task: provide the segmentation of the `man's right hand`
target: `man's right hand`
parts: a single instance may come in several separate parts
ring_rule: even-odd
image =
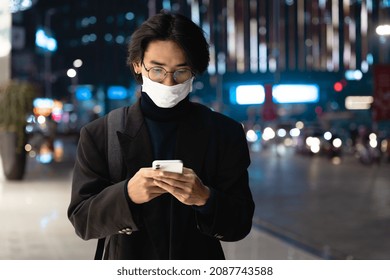
[[[129,181],[127,187],[127,191],[130,198],[134,203],[139,204],[147,202],[167,192],[165,190],[158,187],[153,183],[157,171],[152,168],[141,168]]]

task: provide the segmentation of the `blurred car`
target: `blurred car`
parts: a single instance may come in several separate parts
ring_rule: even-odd
[[[296,149],[298,153],[308,155],[317,155],[315,154],[326,156],[330,158],[342,156],[343,142],[342,138],[337,134],[327,130],[324,130],[319,127],[309,127],[302,130]]]

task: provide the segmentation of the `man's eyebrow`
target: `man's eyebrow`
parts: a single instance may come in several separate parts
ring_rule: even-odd
[[[166,64],[153,60],[151,60],[150,63],[158,66],[166,66]],[[183,63],[181,63],[174,66],[176,67],[180,67],[187,66],[189,65],[185,62]]]

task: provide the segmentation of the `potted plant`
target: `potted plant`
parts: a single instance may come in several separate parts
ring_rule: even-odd
[[[4,175],[9,180],[22,180],[24,175],[26,162],[26,152],[24,147],[26,142],[26,132],[25,134],[26,120],[28,114],[32,113],[33,105],[33,100],[37,94],[37,87],[31,83],[26,81],[12,80],[4,84],[0,85],[0,152]]]

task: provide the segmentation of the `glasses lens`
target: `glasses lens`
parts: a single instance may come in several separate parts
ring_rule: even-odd
[[[173,75],[174,78],[177,83],[183,83],[190,79],[192,76],[192,72],[190,70],[186,69],[180,69],[176,71],[175,71]]]
[[[153,67],[148,70],[148,75],[150,79],[156,82],[160,82],[164,80],[168,73],[172,73],[171,72],[167,72],[164,68],[160,67],[156,66],[158,67]],[[183,83],[190,79],[192,76],[192,72],[188,69],[178,69],[173,73],[173,77],[177,84],[178,83]]]
[[[149,71],[149,78],[154,81],[159,82],[163,80],[167,74],[166,70],[160,67],[152,67]]]

